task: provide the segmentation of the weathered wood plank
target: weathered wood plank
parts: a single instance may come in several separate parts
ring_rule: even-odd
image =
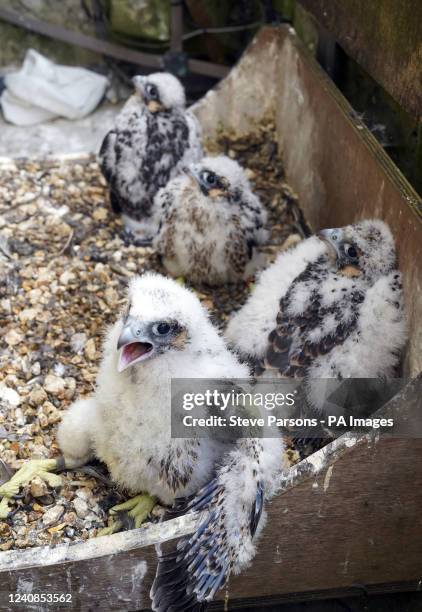
[[[420,321],[422,309],[422,202],[420,198],[328,77],[311,57],[307,58],[298,39],[290,38],[285,41],[282,52],[283,62],[279,72],[277,96],[277,120],[278,140],[283,153],[288,180],[298,193],[305,215],[313,228],[342,226],[360,219],[375,217],[384,219],[390,226],[396,241],[400,270],[402,271],[410,339],[406,357],[405,371],[414,376],[422,369],[422,328]]]
[[[378,217],[388,221],[397,243],[400,269],[403,273],[410,341],[406,356],[406,371],[413,376],[422,370],[422,327],[420,320],[422,309],[422,205],[421,199],[319,65],[304,48],[291,28],[263,28],[243,56],[241,61],[215,90],[211,91],[193,107],[203,127],[205,136],[214,139],[221,126],[246,135],[262,118],[275,114],[278,140],[289,182],[298,194],[306,216],[313,229],[341,226],[363,218]]]
[[[302,5],[316,17],[317,21],[333,34],[345,51],[352,57],[410,113],[417,118],[422,118],[422,3],[418,0],[378,0],[372,3],[365,0],[299,0]]]

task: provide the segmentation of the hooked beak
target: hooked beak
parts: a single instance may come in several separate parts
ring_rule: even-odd
[[[120,352],[118,366],[118,371],[121,372],[130,366],[147,359],[152,356],[154,349],[153,344],[144,336],[142,328],[144,327],[134,318],[128,320],[121,333],[118,340],[117,347]]]
[[[318,232],[317,236],[322,240],[328,244],[334,252],[336,257],[341,260],[342,255],[340,250],[340,246],[342,243],[343,237],[343,233],[341,229],[335,228],[333,229],[325,229]]]
[[[147,102],[147,107],[151,113],[156,114],[154,113],[160,112],[165,110],[165,108],[161,103],[156,100],[150,100],[148,101]]]

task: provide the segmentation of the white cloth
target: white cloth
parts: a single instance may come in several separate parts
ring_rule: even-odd
[[[20,126],[31,125],[52,119],[59,116],[71,119],[78,119],[84,117],[94,110],[102,98],[108,84],[106,77],[82,68],[57,65],[34,50],[28,49],[22,67],[18,72],[8,74],[4,77],[6,87],[0,100],[4,116],[6,120]]]

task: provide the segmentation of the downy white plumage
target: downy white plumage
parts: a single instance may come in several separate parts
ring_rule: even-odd
[[[174,276],[183,275],[192,282],[218,285],[230,282],[238,282],[254,273],[262,263],[256,247],[267,240],[268,232],[264,227],[267,221],[267,214],[259,199],[253,192],[243,169],[236,161],[224,156],[205,158],[187,168],[185,173],[169,182],[165,188],[159,191],[155,199],[155,207],[160,228],[153,244],[161,255],[165,268]]]
[[[174,281],[155,274],[147,274],[130,282],[127,309],[107,333],[96,391],[91,398],[79,400],[70,407],[58,429],[58,439],[67,467],[80,465],[95,456],[106,463],[115,482],[132,493],[146,492],[157,497],[164,504],[174,504],[173,514],[195,510],[205,510],[202,521],[196,532],[179,543],[177,553],[160,556],[156,580],[152,591],[153,609],[160,612],[168,610],[199,610],[224,583],[231,571],[240,571],[254,556],[256,535],[263,526],[263,499],[272,495],[281,469],[282,445],[280,438],[245,439],[235,443],[222,442],[211,438],[183,439],[171,438],[171,378],[247,378],[250,372],[228,350],[195,294]]]
[[[271,377],[348,378],[377,378],[383,376],[394,376],[406,338],[406,330],[400,272],[396,269],[396,255],[393,237],[387,225],[379,220],[366,220],[340,229],[324,231],[302,242],[294,249],[281,254],[274,263],[261,276],[253,293],[246,304],[230,321],[225,334],[228,341],[242,354],[255,362],[257,374]]]

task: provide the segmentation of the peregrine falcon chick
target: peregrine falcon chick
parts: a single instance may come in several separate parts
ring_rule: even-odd
[[[181,541],[177,554],[161,558],[152,594],[154,611],[203,610],[203,601],[210,599],[232,571],[237,571],[251,560],[255,550],[255,540],[264,520],[263,499],[274,493],[278,476],[282,468],[282,443],[280,437],[243,439],[238,442],[205,437],[187,438],[171,438],[171,380],[175,378],[236,379],[249,377],[249,370],[227,348],[195,294],[173,280],[149,273],[133,279],[129,287],[127,308],[107,333],[95,392],[90,398],[77,400],[67,411],[58,429],[58,440],[67,468],[77,468],[95,456],[106,464],[115,483],[137,496],[124,506],[131,511],[137,525],[145,518],[157,499],[168,506],[174,504],[173,512],[201,511],[201,522],[195,533]],[[58,467],[56,460],[26,463],[24,476],[18,474],[0,488],[0,493],[6,500],[0,510],[7,512],[7,499],[16,494],[20,484],[38,473],[47,480]]]
[[[268,232],[264,227],[267,221],[267,214],[260,201],[253,193],[244,171],[236,161],[224,156],[203,158],[199,163],[190,165],[183,174],[169,182],[167,186],[158,192],[155,201],[155,208],[160,219],[158,233],[154,240],[154,244],[168,272],[175,276],[183,275],[193,283],[216,285],[240,281],[254,273],[261,263],[256,247],[267,240]]]
[[[243,308],[233,316],[226,330],[226,339],[242,354],[255,362],[256,375],[287,378],[375,378],[394,375],[406,340],[406,328],[402,293],[401,276],[396,267],[396,255],[394,241],[388,226],[380,220],[366,220],[340,229],[326,229],[302,242],[293,250],[280,254],[276,261],[262,274],[253,293]]]
[[[143,238],[149,238],[154,235],[157,229],[152,222],[154,197],[158,190],[166,185],[170,179],[176,176],[185,165],[199,160],[202,156],[202,150],[199,124],[193,114],[186,110],[185,92],[179,80],[169,73],[155,73],[147,76],[136,76],[133,80],[135,92],[126,103],[117,117],[115,128],[106,135],[99,153],[101,169],[109,185],[111,205],[114,211],[121,214],[127,231]]]
[[[114,481],[132,493],[144,491],[159,498],[163,504],[172,504],[176,496],[188,496],[195,492],[212,477],[215,463],[221,453],[221,445],[211,440],[171,439],[171,378],[211,378],[248,377],[249,371],[227,349],[223,340],[209,321],[207,314],[194,293],[180,286],[177,282],[155,274],[147,274],[130,282],[127,310],[107,333],[102,361],[98,375],[96,392],[91,398],[78,401],[69,408],[58,430],[58,441],[67,465],[85,462],[94,455],[106,464]]]

